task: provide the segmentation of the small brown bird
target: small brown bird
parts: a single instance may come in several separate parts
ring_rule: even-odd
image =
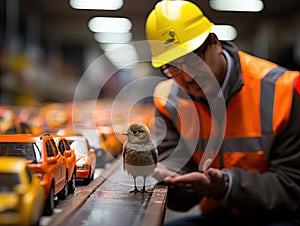
[[[127,141],[124,143],[123,148],[122,154],[123,158],[123,168],[129,175],[133,176],[134,182],[134,190],[130,191],[136,193],[140,191],[137,189],[136,182],[136,177],[141,176],[143,177],[144,181],[142,190],[140,192],[147,192],[145,188],[146,180],[147,176],[152,175],[157,164],[158,158],[158,153],[156,148],[152,140],[149,128],[145,125],[141,123],[134,123],[129,126],[127,132],[122,133],[128,137]]]

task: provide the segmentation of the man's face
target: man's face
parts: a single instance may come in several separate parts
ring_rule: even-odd
[[[219,41],[214,42],[208,39],[202,46],[193,52],[179,58],[162,67],[161,69],[163,74],[170,78],[174,79],[179,86],[189,94],[195,97],[200,98],[206,98],[206,96],[215,96],[220,89],[220,85],[223,81],[224,77],[224,72],[222,64],[222,60],[225,57],[219,57],[223,54],[220,54],[222,49],[221,45]]]

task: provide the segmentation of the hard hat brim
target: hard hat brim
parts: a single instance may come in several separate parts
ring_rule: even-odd
[[[210,29],[208,30],[197,37],[184,43],[179,45],[177,44],[173,44],[174,46],[168,50],[163,52],[164,53],[154,56],[152,56],[152,63],[153,67],[158,68],[176,59],[189,53],[193,51],[202,45],[208,36],[210,32]],[[149,40],[147,41],[154,42],[160,42],[162,41],[153,40]]]

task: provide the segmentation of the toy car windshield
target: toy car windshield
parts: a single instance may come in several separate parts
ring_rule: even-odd
[[[87,153],[87,147],[85,142],[84,141],[74,140],[76,141],[70,140],[67,141],[69,142],[72,149],[74,149],[75,153],[78,154],[86,155]]]
[[[20,178],[18,174],[14,173],[7,173],[1,172],[0,175],[0,192],[12,192],[14,187],[15,186],[19,184],[20,184]]]
[[[13,156],[26,158],[28,160],[32,160],[32,162],[37,162],[41,161],[41,152],[36,143],[26,142],[1,142],[0,145],[0,156]]]

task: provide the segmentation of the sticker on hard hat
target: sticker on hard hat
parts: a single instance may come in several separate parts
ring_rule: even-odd
[[[174,29],[172,29],[168,30],[168,31],[161,34],[161,35],[165,40],[164,44],[166,45],[173,44],[178,42],[178,38],[177,40]]]

